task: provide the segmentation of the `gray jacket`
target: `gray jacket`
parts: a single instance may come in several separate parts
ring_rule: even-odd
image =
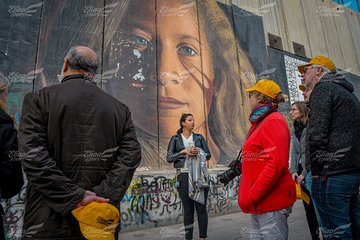
[[[297,173],[298,169],[299,162],[301,162],[301,165],[303,169],[301,175],[305,177],[307,175],[307,171],[305,167],[305,144],[306,128],[303,129],[303,130],[299,141],[294,132],[295,131],[292,132],[291,139],[292,148],[291,153],[291,165],[290,170],[291,174],[296,173]]]

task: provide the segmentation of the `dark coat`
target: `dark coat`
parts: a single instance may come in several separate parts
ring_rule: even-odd
[[[23,185],[23,177],[22,173],[21,164],[18,157],[18,142],[17,131],[14,126],[13,121],[10,116],[6,113],[0,108],[0,199],[10,198],[14,196],[19,193]],[[0,204],[1,211],[2,213],[2,208]]]
[[[340,74],[328,73],[316,85],[311,94],[309,102],[310,114],[308,130],[308,145],[309,151],[308,160],[311,166],[311,171],[313,175],[324,175],[328,176],[335,175],[341,175],[356,172],[360,172],[360,146],[359,142],[360,136],[360,105],[359,101],[353,93],[354,89],[352,85]]]
[[[18,156],[18,144],[17,131],[14,126],[13,121],[9,115],[7,114],[0,108],[0,199],[10,198],[14,196],[19,193],[23,185],[23,175],[20,162]],[[0,203],[0,227],[3,228],[3,220],[2,215],[4,215],[4,209]],[[0,231],[0,239],[4,239],[4,233],[2,229]]]
[[[109,198],[114,205],[119,208],[120,201],[124,195],[130,183],[134,173],[141,160],[140,146],[136,136],[129,109],[115,98],[101,90],[91,81],[84,79],[82,75],[73,75],[64,78],[61,84],[44,88],[39,91],[26,95],[23,104],[19,135],[19,149],[25,157],[23,165],[28,181],[23,232],[26,233],[31,227],[31,239],[82,239],[77,220],[70,213],[82,199],[86,190],[94,191],[98,196]],[[34,226],[40,226],[34,231]]]
[[[174,168],[180,168],[184,167],[186,155],[180,154],[180,153],[185,147],[182,139],[181,134],[177,134],[173,136],[172,136],[169,143],[167,153],[167,161],[170,163],[174,163]],[[206,160],[209,160],[211,157],[210,151],[207,143],[204,137],[200,134],[193,133],[193,140],[195,144],[195,146],[200,148],[204,150],[204,151],[207,155]]]

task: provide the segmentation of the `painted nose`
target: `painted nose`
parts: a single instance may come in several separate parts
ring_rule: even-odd
[[[176,51],[174,51],[170,48],[166,47],[162,47],[160,50],[160,54],[158,55],[160,58],[158,62],[159,62],[159,81],[160,85],[165,86],[169,84],[173,84],[175,85],[180,83],[179,69],[181,65],[177,56],[176,55]]]

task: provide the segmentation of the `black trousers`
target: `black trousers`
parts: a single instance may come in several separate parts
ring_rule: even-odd
[[[193,239],[193,235],[194,213],[194,208],[196,208],[197,215],[198,219],[199,231],[200,238],[206,238],[207,236],[208,220],[208,216],[206,207],[209,189],[210,188],[204,188],[205,196],[205,203],[203,204],[197,202],[189,198],[188,189],[188,173],[182,173],[178,176],[177,181],[179,184],[177,188],[183,205],[185,233],[185,239]]]
[[[5,235],[3,223],[3,217],[4,216],[0,215],[0,240],[5,240]]]
[[[302,185],[301,184],[302,191],[306,193],[310,198],[310,202],[308,205],[304,200],[303,203],[309,228],[312,238],[312,240],[316,240],[320,239],[319,234],[319,225],[317,219],[316,212],[315,214],[315,209],[310,192]],[[299,164],[298,169],[298,175],[300,175],[303,169],[301,165],[302,164]]]
[[[309,228],[312,238],[312,240],[316,240],[320,239],[319,234],[319,225],[317,219],[313,202],[311,196],[310,192],[303,186],[301,184],[302,191],[306,193],[310,198],[310,202],[308,205],[304,200],[303,203],[305,209],[306,215],[306,216]]]

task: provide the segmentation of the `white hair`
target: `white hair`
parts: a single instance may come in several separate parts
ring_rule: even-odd
[[[328,73],[333,72],[331,70],[321,65],[315,64],[311,66],[316,67],[322,68],[324,73]]]

